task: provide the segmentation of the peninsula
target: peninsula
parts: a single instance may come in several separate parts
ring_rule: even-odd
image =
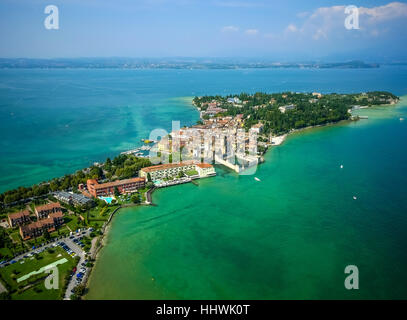
[[[64,271],[64,281],[60,291],[54,298],[77,298],[84,293],[85,284],[107,226],[115,212],[122,207],[134,205],[152,205],[151,192],[156,189],[189,182],[197,184],[194,180],[216,175],[214,164],[226,166],[239,173],[261,163],[268,148],[281,143],[286,135],[293,131],[308,127],[324,125],[345,120],[359,120],[357,116],[352,115],[353,110],[378,105],[395,105],[400,98],[388,92],[375,91],[363,93],[345,94],[298,93],[290,92],[268,94],[264,93],[195,97],[192,102],[200,113],[200,118],[195,125],[174,130],[157,141],[145,140],[146,146],[142,149],[150,154],[127,150],[116,157],[80,170],[74,173],[29,187],[20,187],[14,190],[7,191],[0,195],[1,212],[0,243],[0,279],[11,298],[41,294],[41,275],[34,274],[18,283],[16,275],[21,272],[32,272],[28,265],[34,263],[36,267],[47,267],[36,260],[30,263],[26,257],[43,256],[44,261],[50,262],[56,253],[63,255],[68,262]],[[37,248],[49,244],[62,247],[45,251]],[[14,264],[20,260],[27,260],[26,264]]]

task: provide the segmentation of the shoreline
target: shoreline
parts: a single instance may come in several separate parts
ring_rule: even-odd
[[[89,285],[94,269],[99,261],[100,253],[103,248],[107,245],[107,238],[109,234],[111,227],[111,223],[115,215],[120,212],[121,209],[136,207],[143,206],[154,206],[151,195],[157,188],[153,188],[146,191],[146,202],[138,204],[131,204],[119,205],[111,214],[106,222],[102,228],[102,234],[97,237],[95,251],[91,257],[93,265],[87,278],[85,284],[85,293],[82,297],[85,301],[89,290]]]
[[[94,264],[90,273],[87,279],[85,286],[86,290],[90,289],[89,285],[92,274],[96,265],[99,261],[101,251],[106,244],[107,246],[107,237],[111,228],[111,222],[113,219],[115,214],[123,208],[133,207],[137,207],[143,205],[154,205],[152,199],[152,195],[157,188],[152,188],[146,192],[146,202],[142,204],[121,206],[114,210],[108,220],[104,228],[103,234],[98,237],[100,237],[98,240],[99,244],[95,251],[93,261]],[[289,136],[295,133],[300,133],[305,131],[314,129],[319,128],[323,128],[336,125],[343,124],[347,124],[355,121],[356,120],[347,119],[336,122],[329,123],[321,125],[310,126],[298,129],[294,129],[289,132],[282,135],[273,137],[275,143],[270,145],[270,146],[263,155],[264,156],[269,152],[271,148],[275,146],[282,146]],[[385,105],[387,107],[397,107],[398,103],[402,100],[401,98],[397,103],[393,104]],[[373,106],[366,109],[377,107],[384,107],[382,106]],[[86,300],[87,292],[83,297],[84,300]]]
[[[93,273],[94,269],[99,261],[101,251],[103,247],[107,245],[107,238],[109,234],[111,227],[111,222],[116,214],[116,213],[120,212],[120,209],[142,206],[150,206],[154,205],[152,199],[152,195],[157,188],[152,188],[146,192],[146,202],[140,204],[128,205],[120,206],[113,211],[110,216],[108,220],[103,228],[103,234],[99,236],[98,240],[99,244],[95,249],[94,257],[92,257],[93,261],[93,266],[87,279],[85,285],[85,290],[90,290],[89,284]],[[283,135],[274,137],[277,140],[275,144],[271,145],[271,147],[276,146],[281,146],[286,140],[289,135],[294,133],[298,133],[303,131],[320,127],[321,128],[334,125],[345,122],[352,122],[352,120],[342,120],[335,123],[330,123],[322,125],[311,126],[299,129],[295,129]],[[88,293],[86,293],[83,297],[85,301]],[[263,155],[263,156],[270,151],[269,147],[266,152]]]

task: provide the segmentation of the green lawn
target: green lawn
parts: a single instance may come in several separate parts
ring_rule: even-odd
[[[78,215],[66,215],[64,218],[65,224],[73,231],[84,227],[84,225],[82,221]]]
[[[198,175],[198,172],[195,170],[189,170],[184,173],[189,176]]]
[[[67,226],[66,225],[62,225],[59,229],[59,233],[58,234],[58,230],[53,232],[50,234],[52,238],[55,238],[56,237],[69,235],[70,232]]]
[[[64,288],[65,278],[77,264],[76,260],[69,255],[60,247],[55,247],[53,253],[50,253],[46,250],[38,255],[39,259],[33,257],[24,259],[23,265],[19,262],[0,269],[0,274],[2,278],[2,281],[6,283],[10,289],[11,297],[14,300],[24,300],[28,299],[33,300],[51,300],[62,299],[64,292]],[[27,279],[17,284],[17,279],[33,271],[36,271],[43,267],[63,258],[69,260],[63,264],[58,265],[59,277],[59,289],[45,289],[44,280],[48,274],[44,273],[34,275]]]
[[[15,229],[7,229],[6,232],[9,237],[10,237],[10,241],[5,247],[1,248],[0,249],[0,260],[12,258],[14,256],[20,253],[21,253],[27,249],[26,245],[21,243],[20,234],[19,236],[18,229],[14,228]]]
[[[20,242],[20,235],[18,231],[11,233],[10,236],[15,243],[16,243]]]
[[[117,207],[117,205],[110,205],[112,206],[101,207],[103,208],[97,207],[96,207],[90,210],[88,216],[88,222],[90,225],[92,221],[107,221],[110,215]]]

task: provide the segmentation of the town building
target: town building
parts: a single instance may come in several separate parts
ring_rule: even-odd
[[[35,214],[37,215],[38,219],[42,219],[47,218],[49,214],[54,213],[61,212],[62,214],[62,209],[61,205],[57,202],[55,203],[50,203],[36,207],[35,208]]]
[[[239,104],[241,103],[241,101],[238,97],[234,97],[232,98],[228,98],[227,101],[228,103],[232,103]]]
[[[292,104],[290,105],[288,105],[279,107],[279,109],[281,113],[285,113],[288,109],[289,110],[295,109],[296,106]]]
[[[50,213],[45,219],[39,220],[36,222],[31,223],[27,225],[20,226],[20,234],[23,240],[27,240],[36,237],[41,236],[46,230],[50,233],[55,231],[57,227],[64,223],[63,213],[60,211],[54,213]]]
[[[11,227],[20,226],[31,221],[30,218],[30,213],[28,210],[24,210],[16,213],[9,214],[8,216],[8,220],[9,224]]]
[[[91,179],[87,180],[87,185],[88,191],[93,197],[97,197],[109,195],[114,195],[116,187],[120,194],[132,193],[140,189],[145,187],[146,178],[142,177],[133,178],[100,184],[95,179]]]
[[[255,124],[255,125],[251,127],[251,130],[256,133],[259,134],[262,132],[263,128],[264,127],[262,123],[259,123]]]
[[[149,173],[152,181],[157,180],[172,176],[172,177],[176,176],[181,172],[185,172],[191,170],[196,170],[196,166],[194,161],[184,161],[186,162],[164,164],[153,166],[142,168],[140,171],[140,177],[143,177],[147,179]]]
[[[196,165],[196,170],[201,178],[203,177],[207,177],[216,175],[216,172],[214,168],[211,164],[203,163],[199,163],[197,164]]]
[[[91,199],[81,194],[71,193],[64,191],[58,191],[53,194],[53,195],[56,199],[60,201],[68,204],[77,206],[82,205],[93,205],[94,201]]]

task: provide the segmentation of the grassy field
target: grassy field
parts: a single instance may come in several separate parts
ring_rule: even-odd
[[[75,215],[71,214],[73,215],[66,215],[64,219],[65,223],[65,225],[69,227],[72,231],[83,228],[84,225],[82,220],[79,215]]]
[[[53,252],[49,252],[46,250],[38,255],[38,257],[34,257],[23,259],[24,263],[18,262],[0,269],[0,273],[3,283],[8,287],[12,300],[23,300],[27,299],[34,300],[52,300],[61,299],[64,293],[63,289],[64,289],[65,278],[77,264],[76,260],[69,255],[60,247],[52,248]],[[33,271],[36,271],[43,267],[48,265],[65,257],[68,261],[62,264],[58,265],[59,277],[59,289],[46,289],[44,283],[45,277],[49,274],[43,273],[35,275],[17,284],[17,279]]]

